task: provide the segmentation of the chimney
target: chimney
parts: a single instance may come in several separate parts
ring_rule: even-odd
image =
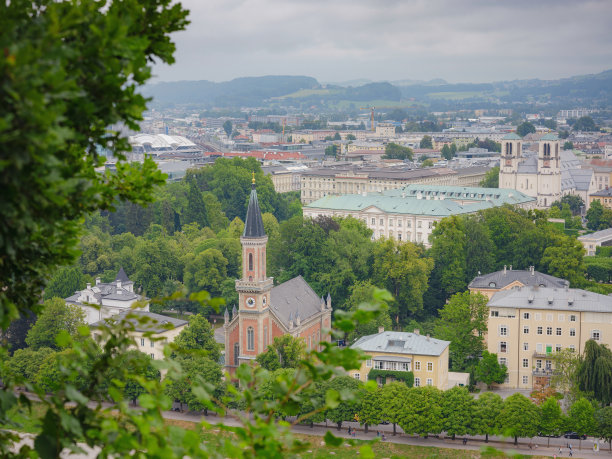
[[[507,271],[507,267],[505,264],[504,267],[503,274],[506,275]]]
[[[532,276],[536,275],[534,273],[534,266],[532,266],[534,265],[530,266],[530,272]]]
[[[101,279],[100,277],[96,277],[95,281],[95,285],[99,285],[101,283]]]
[[[414,329],[414,334],[416,335],[420,335],[420,330],[418,329]]]
[[[509,268],[510,271],[512,271],[512,265],[510,265]]]
[[[91,283],[87,283],[86,285],[87,289],[91,289]]]
[[[427,341],[431,340],[430,339],[430,334],[427,334],[426,337]]]
[[[379,326],[378,329],[378,333],[382,333],[384,332],[384,328],[383,326]]]

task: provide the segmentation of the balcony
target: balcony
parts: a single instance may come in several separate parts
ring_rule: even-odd
[[[550,377],[557,373],[554,369],[550,368],[534,368],[532,372],[533,376],[536,377]]]
[[[536,351],[538,350],[534,351],[533,356],[535,358],[552,359],[553,355],[552,349],[551,351]]]

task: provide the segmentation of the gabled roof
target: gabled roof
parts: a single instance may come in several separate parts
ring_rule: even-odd
[[[552,287],[563,288],[570,283],[566,280],[536,271],[524,270],[515,270],[507,269],[482,275],[473,279],[468,286],[468,288],[488,288],[501,289],[517,281],[526,286],[531,286]]]
[[[449,346],[450,342],[413,333],[405,332],[384,331],[377,334],[369,335],[359,338],[350,348],[360,349],[367,352],[381,352],[411,354],[421,355],[438,356]]]
[[[265,237],[266,235],[263,224],[260,208],[259,208],[257,195],[255,187],[254,178],[248,206],[243,237],[250,238],[258,238]]]
[[[321,299],[301,276],[296,277],[273,288],[270,295],[270,306],[273,313],[283,324],[287,329],[292,320],[294,320],[298,314],[302,323],[321,311]]]
[[[509,133],[502,138],[502,140],[522,140],[522,138],[520,136],[513,132]]]
[[[549,310],[558,310],[588,312],[605,312],[612,313],[612,297],[580,289],[524,287],[515,289],[506,290],[495,293],[487,305],[491,308],[527,308]]]
[[[94,328],[98,327],[108,322],[117,321],[123,319],[128,315],[131,316],[127,321],[132,324],[136,332],[148,332],[159,333],[189,324],[187,321],[146,311],[136,310],[128,310],[94,323],[90,326]]]
[[[559,140],[558,136],[556,134],[552,133],[547,133],[539,140],[544,141],[555,141]]]

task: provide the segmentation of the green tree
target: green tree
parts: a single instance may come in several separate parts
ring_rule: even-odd
[[[47,300],[53,298],[53,297],[66,298],[74,294],[76,290],[81,290],[86,284],[86,278],[78,267],[62,267],[53,276],[45,288],[44,295],[44,299]]]
[[[56,353],[53,349],[46,347],[42,347],[37,350],[30,348],[26,348],[17,350],[10,359],[7,366],[8,374],[21,377],[27,382],[33,384],[42,364],[51,354]]]
[[[477,276],[479,272],[486,273],[494,271],[495,263],[495,248],[488,227],[480,215],[472,215],[464,219],[465,245],[465,252],[466,266],[465,268],[466,280],[467,285]]]
[[[485,435],[485,442],[488,442],[489,435],[499,433],[501,426],[498,420],[504,405],[503,399],[497,394],[490,392],[484,392],[478,397],[474,411],[473,425],[474,433],[482,435]]]
[[[474,374],[476,380],[484,383],[488,386],[494,383],[503,383],[507,375],[507,370],[506,366],[499,363],[495,353],[490,353],[485,350],[482,353],[482,357],[475,367]]]
[[[273,343],[268,346],[265,351],[259,354],[256,359],[257,363],[267,370],[272,371],[282,368],[297,368],[300,361],[305,357],[305,347],[304,342],[301,338],[297,338],[290,335],[284,335],[279,337],[275,337]]]
[[[585,343],[584,355],[583,359],[578,368],[577,377],[580,390],[586,393],[590,393],[604,406],[612,403],[612,351],[604,344],[598,344],[595,340],[591,339]]]
[[[222,376],[221,366],[207,357],[201,356],[196,356],[180,357],[176,358],[176,362],[179,363],[183,371],[180,376],[170,375],[164,393],[179,403],[182,412],[182,405],[185,403],[190,411],[197,411],[206,410],[206,405],[203,405],[193,390],[200,383],[208,385],[211,394],[217,397],[222,394],[221,382]]]
[[[350,133],[346,135],[346,140],[349,141],[354,141],[356,140],[356,136],[353,134]]]
[[[328,156],[334,156],[334,158],[337,154],[337,146],[335,145],[330,145],[325,148],[325,155]]]
[[[499,177],[500,167],[496,166],[487,171],[485,178],[478,185],[485,188],[499,188]]]
[[[360,425],[364,425],[364,430],[367,434],[369,426],[377,425],[384,421],[383,414],[381,396],[382,392],[381,389],[375,388],[369,390],[365,390],[361,399],[358,415]]]
[[[608,217],[607,219],[606,210],[598,199],[592,201],[588,210],[586,213],[587,223],[587,228],[594,231],[610,228],[610,222]]]
[[[444,294],[444,300],[456,293],[465,290],[467,285],[466,281],[465,266],[466,266],[464,220],[457,216],[451,216],[442,219],[435,227],[432,232],[430,237],[431,247],[428,254],[434,259],[434,266],[431,277],[430,288],[441,290]]]
[[[333,140],[339,141],[340,139],[341,141],[341,137],[339,132],[336,132],[334,135]]]
[[[523,395],[518,392],[505,399],[503,408],[499,416],[499,422],[503,434],[509,436],[514,437],[514,444],[518,445],[518,437],[527,438],[531,438],[537,434],[540,421],[540,411],[538,407]]]
[[[425,149],[433,149],[433,144],[432,137],[428,135],[424,135],[420,142],[420,148]]]
[[[405,383],[396,381],[384,385],[380,391],[379,401],[380,401],[379,409],[381,413],[381,417],[386,421],[392,423],[393,427],[393,435],[396,435],[396,425],[401,422],[403,411],[405,410],[404,405],[410,392],[408,387]]]
[[[196,292],[204,290],[208,291],[214,296],[220,295],[222,291],[222,285],[227,276],[227,270],[228,260],[224,257],[222,252],[215,248],[209,248],[194,256],[190,254],[184,260],[185,264],[184,273],[184,283],[190,292]]]
[[[330,381],[329,388],[334,391],[339,395],[339,403],[335,407],[328,410],[326,414],[328,419],[336,424],[339,431],[344,421],[354,421],[355,417],[358,413],[360,408],[360,401],[357,396],[360,385],[359,381],[349,376],[337,376]]]
[[[608,406],[602,408],[598,410],[595,416],[597,423],[596,431],[598,437],[608,442],[610,451],[612,451],[612,406]]]
[[[27,334],[26,342],[32,349],[37,350],[44,347],[57,350],[63,348],[56,343],[56,337],[60,332],[65,331],[72,336],[78,336],[78,328],[85,325],[85,314],[79,306],[68,304],[61,298],[54,298],[45,302],[43,312]]]
[[[415,387],[408,389],[399,423],[404,432],[408,434],[416,434],[426,437],[431,434],[437,434],[441,432],[443,428],[442,408],[443,398],[443,392],[437,388],[432,386],[424,386],[422,387]]]
[[[183,329],[175,339],[174,343],[180,355],[187,355],[191,351],[205,351],[206,356],[214,362],[218,362],[220,357],[220,352],[219,347],[214,338],[214,331],[207,319],[200,314],[191,317],[187,327]]]
[[[579,286],[584,279],[585,268],[583,259],[585,250],[581,242],[575,238],[568,236],[559,236],[554,246],[550,246],[545,249],[541,260],[541,264],[545,271],[549,274],[560,278],[569,280],[572,285]]]
[[[368,321],[367,323],[356,323],[355,328],[349,336],[349,341],[351,342],[360,337],[377,333],[380,327],[386,330],[391,330],[392,326],[392,322],[388,310],[386,303],[382,305],[382,310],[375,320]],[[376,287],[369,281],[359,281],[354,284],[351,289],[351,294],[343,307],[353,311],[356,311],[360,305],[368,301],[372,296],[373,291]]]
[[[422,167],[433,167],[434,165],[433,161],[430,159],[425,159],[421,164]]]
[[[231,121],[230,120],[226,120],[223,124],[223,128],[227,136],[230,137],[231,134],[233,130],[233,126]]]
[[[441,155],[444,159],[449,160],[451,160],[453,156],[453,154],[448,144],[446,144],[442,147],[441,151]]]
[[[537,132],[536,131],[535,126],[531,123],[527,121],[525,121],[517,126],[516,132],[519,136],[524,137],[528,134]]]
[[[565,141],[563,145],[563,150],[573,150],[574,147],[573,142],[569,141]]]
[[[553,354],[552,358],[555,370],[551,378],[551,385],[565,394],[566,398],[569,393],[575,392],[577,385],[578,369],[581,362],[580,356],[573,349],[566,348]]]
[[[476,405],[474,398],[465,387],[456,386],[443,392],[442,409],[443,425],[442,430],[451,435],[454,441],[456,435],[464,435],[474,433],[473,423]]]
[[[550,446],[550,436],[558,436],[561,434],[563,427],[563,414],[558,401],[555,397],[548,397],[541,406],[541,414],[539,428],[539,432],[548,438],[548,446]]]
[[[119,357],[117,366],[110,371],[108,378],[109,384],[122,391],[126,399],[131,400],[135,405],[138,398],[147,391],[140,383],[138,379],[143,378],[147,381],[157,380],[158,382],[160,378],[160,373],[158,369],[153,366],[151,358],[146,354],[137,350],[130,350]]]
[[[385,147],[385,155],[382,156],[387,159],[397,159],[406,160],[404,159],[413,160],[413,153],[412,149],[390,142]]]
[[[599,131],[599,128],[595,124],[594,120],[589,116],[585,116],[578,118],[572,127],[572,130],[577,131]]]
[[[205,227],[209,225],[206,205],[202,193],[193,181],[189,185],[189,190],[187,200],[187,205],[183,212],[181,220],[182,225],[190,223],[197,223],[201,227]]]
[[[473,293],[467,291],[453,296],[440,312],[440,318],[435,329],[435,336],[441,339],[451,341],[449,352],[450,366],[453,371],[464,371],[469,369],[484,350],[484,337],[487,332],[488,310],[488,298],[480,293]]]
[[[585,398],[579,398],[570,408],[568,414],[567,427],[581,436],[584,435],[590,436],[595,434],[597,425],[595,417],[595,409],[591,403]],[[580,446],[581,444],[582,438],[580,438]]]

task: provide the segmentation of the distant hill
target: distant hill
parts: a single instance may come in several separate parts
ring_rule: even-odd
[[[452,84],[440,79],[422,81],[406,79],[393,82],[369,82],[365,80],[353,80],[341,83],[321,85],[315,78],[304,76],[271,76],[238,78],[227,82],[189,81],[159,83],[146,86],[143,91],[144,95],[154,98],[154,102],[160,104],[187,104],[205,107],[282,106],[291,106],[301,109],[346,109],[355,110],[367,105],[374,105],[379,108],[405,106],[425,106],[435,110],[466,108],[504,107],[519,104],[529,105],[536,103],[554,107],[580,104],[587,106],[612,106],[612,69],[598,74],[578,76],[556,80],[521,80],[486,83],[460,83]]]

